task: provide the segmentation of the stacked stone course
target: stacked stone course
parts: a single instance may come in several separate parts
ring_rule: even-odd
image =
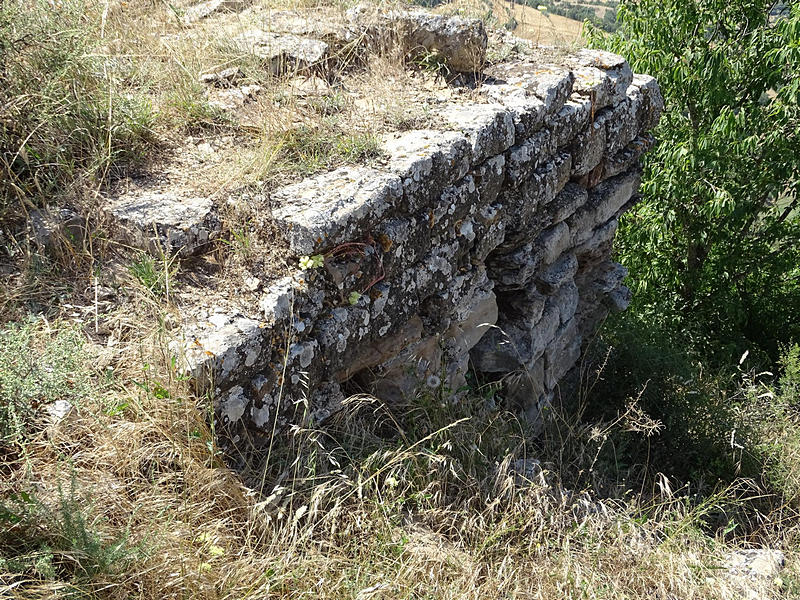
[[[625,309],[631,297],[622,282],[626,270],[611,260],[612,243],[620,214],[635,201],[639,178],[639,157],[653,142],[647,131],[655,125],[664,104],[653,78],[634,74],[621,56],[583,49],[552,66],[520,61],[486,68],[478,101],[439,107],[442,128],[384,135],[385,167],[359,166],[341,168],[275,191],[271,198],[274,217],[296,258],[322,255],[322,265],[296,272],[272,284],[249,314],[198,312],[186,326],[180,353],[199,382],[214,389],[219,419],[227,426],[267,432],[302,418],[323,419],[342,405],[344,383],[351,380],[385,400],[394,400],[422,385],[460,390],[469,366],[496,378],[516,372],[507,395],[535,418],[579,359],[585,341],[609,311]]]

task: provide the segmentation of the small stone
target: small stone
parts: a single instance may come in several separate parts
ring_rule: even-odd
[[[199,78],[201,83],[212,84],[218,87],[230,87],[244,75],[238,67],[231,67],[219,71],[201,74]]]
[[[30,228],[33,239],[40,248],[54,248],[63,240],[73,244],[77,243],[83,239],[86,223],[85,219],[76,212],[67,208],[54,208],[52,209],[38,209],[31,212],[30,217]]]
[[[257,291],[262,283],[259,278],[253,276],[244,278],[244,284],[246,289],[252,292]]]

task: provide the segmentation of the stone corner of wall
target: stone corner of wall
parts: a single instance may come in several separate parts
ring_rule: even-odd
[[[339,408],[350,383],[390,401],[425,386],[462,389],[469,364],[489,378],[519,373],[507,396],[532,415],[548,402],[563,377],[578,361],[584,343],[609,311],[625,309],[631,297],[623,282],[626,271],[610,259],[619,217],[635,200],[640,177],[639,160],[654,142],[648,131],[656,125],[664,104],[654,78],[633,74],[625,59],[603,51],[582,50],[553,64],[518,61],[488,67],[483,82],[467,100],[438,107],[441,128],[382,135],[385,166],[349,166],[313,177],[272,193],[273,217],[300,265],[295,273],[270,286],[250,315],[204,314],[185,330],[182,351],[187,371],[216,392],[218,416],[223,424],[266,432],[293,422],[322,419]]]

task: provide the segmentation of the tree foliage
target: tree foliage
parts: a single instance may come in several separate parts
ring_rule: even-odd
[[[659,317],[684,329],[691,323],[709,339],[724,343],[756,345],[776,355],[777,341],[795,339],[800,333],[800,211],[798,193],[800,182],[800,7],[796,3],[779,11],[763,0],[642,0],[625,2],[619,7],[620,29],[611,37],[595,29],[589,32],[594,45],[625,55],[635,71],[652,74],[659,80],[667,105],[656,133],[659,143],[646,160],[642,202],[625,219],[618,239],[622,262],[630,269],[640,311],[649,318]]]

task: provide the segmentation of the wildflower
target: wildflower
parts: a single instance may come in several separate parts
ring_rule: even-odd
[[[319,254],[318,255],[308,256],[304,256],[300,258],[299,265],[302,270],[306,270],[319,268],[323,266],[324,262],[324,256]]]

